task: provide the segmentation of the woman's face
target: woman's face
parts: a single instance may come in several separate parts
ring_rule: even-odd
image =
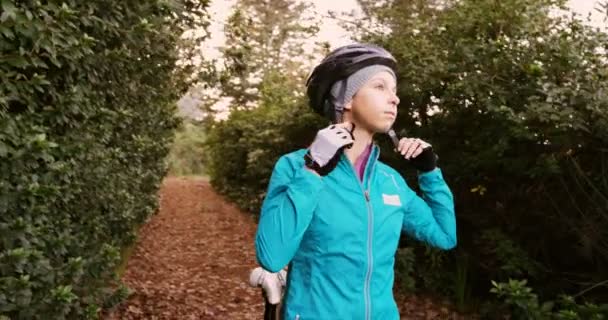
[[[361,87],[354,96],[351,102],[344,107],[350,108],[354,122],[369,131],[375,133],[385,133],[392,127],[397,115],[397,107],[399,100],[396,94],[396,82],[392,74],[387,71],[383,71],[376,74]]]

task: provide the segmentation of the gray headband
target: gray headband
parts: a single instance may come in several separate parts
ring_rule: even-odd
[[[396,75],[392,69],[384,65],[372,65],[363,68],[350,75],[348,78],[335,82],[332,87],[330,93],[336,116],[336,122],[341,121],[344,105],[350,102],[356,93],[368,80],[376,74],[383,71],[387,71],[396,79]]]

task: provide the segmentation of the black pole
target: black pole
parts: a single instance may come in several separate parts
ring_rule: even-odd
[[[262,288],[262,291],[265,303],[264,312],[264,320],[278,320],[279,318],[277,313],[278,309],[277,311],[278,304],[271,304],[268,300],[266,294]]]

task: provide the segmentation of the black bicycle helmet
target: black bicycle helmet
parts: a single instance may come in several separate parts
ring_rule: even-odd
[[[335,82],[348,78],[350,75],[363,68],[372,65],[384,65],[390,68],[396,73],[396,60],[389,52],[379,46],[368,44],[351,44],[336,49],[327,55],[314,69],[308,78],[306,84],[310,107],[318,113],[328,118],[333,122],[340,122],[343,111],[342,106],[335,106],[329,95],[330,90]]]

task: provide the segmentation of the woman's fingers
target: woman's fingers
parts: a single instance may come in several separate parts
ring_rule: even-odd
[[[339,124],[336,125],[343,128],[352,133],[352,131],[354,128],[354,124],[350,122],[343,122]]]
[[[421,143],[418,147],[410,157],[413,158],[415,158],[422,153],[423,149],[423,145]]]
[[[403,138],[399,141],[399,145],[398,152],[403,155],[405,159],[409,159],[417,157],[426,147],[430,146],[429,144],[419,139],[415,138]]]
[[[408,159],[412,158],[413,153],[416,152],[416,151],[419,147],[420,149],[421,143],[419,139],[413,139],[412,143],[411,141],[411,146],[409,147],[407,152],[404,155],[406,159]]]
[[[404,156],[408,150],[411,145],[411,140],[413,139],[407,138],[403,138],[400,140],[398,152],[402,155]]]
[[[409,138],[402,138],[399,145],[399,151],[407,160],[408,158],[408,154],[414,151],[416,146],[415,143],[415,139]]]

